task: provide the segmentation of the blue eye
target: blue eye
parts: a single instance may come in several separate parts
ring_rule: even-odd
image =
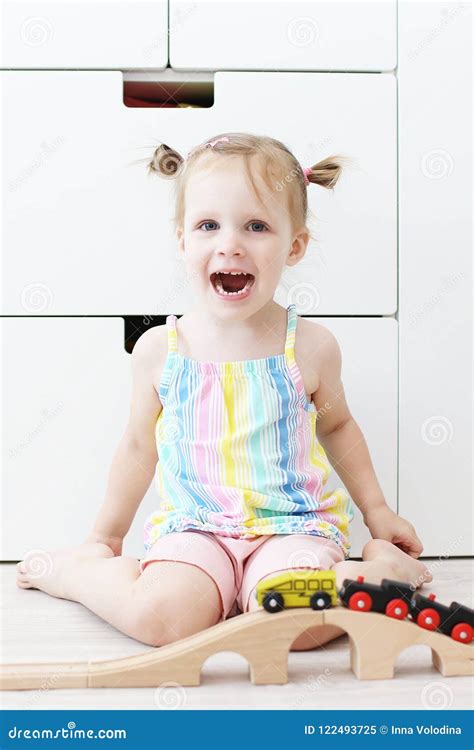
[[[211,224],[216,226],[217,224],[217,223],[212,221],[208,221],[206,222],[202,222],[204,223],[200,225],[200,228],[202,228],[207,225]],[[204,230],[207,231],[209,230]]]
[[[218,223],[214,221],[204,221],[199,227],[199,229],[203,229],[206,232],[211,231],[217,227]],[[263,231],[267,231],[267,228],[263,222],[255,221],[249,224],[250,227],[258,227],[252,231],[260,233]],[[211,229],[207,229],[204,227],[209,227],[211,224]]]

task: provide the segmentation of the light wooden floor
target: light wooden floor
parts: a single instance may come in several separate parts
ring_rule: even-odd
[[[204,664],[201,687],[62,690],[48,689],[0,693],[1,707],[13,709],[227,709],[373,709],[471,708],[473,704],[473,680],[469,677],[444,678],[431,664],[431,653],[428,647],[413,646],[399,655],[396,665],[396,677],[392,680],[358,681],[350,670],[348,636],[344,636],[317,650],[306,652],[292,652],[289,656],[289,682],[282,686],[254,686],[249,682],[247,661],[239,655],[229,652],[214,655]],[[15,564],[1,563],[0,567],[1,603],[1,646],[0,659],[1,663],[68,660],[73,661],[99,660],[141,653],[153,648],[126,637],[79,604],[51,597],[37,590],[19,590],[15,583]],[[434,591],[441,602],[448,604],[453,600],[473,606],[473,559],[429,560],[434,579],[430,587],[423,587],[423,593]]]

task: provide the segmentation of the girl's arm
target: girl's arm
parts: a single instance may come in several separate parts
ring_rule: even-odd
[[[153,384],[153,374],[157,359],[156,337],[151,330],[140,337],[132,352],[132,394],[129,418],[127,426],[112,460],[105,497],[90,534],[86,538],[86,542],[96,541],[108,544],[117,555],[121,555],[123,539],[128,531],[139,506],[153,478],[158,458],[155,441],[155,425],[162,406]]]
[[[341,353],[338,343],[331,332],[326,331],[323,344],[317,348],[320,377],[320,384],[312,399],[318,412],[316,423],[317,437],[325,451],[332,466],[338,473],[353,500],[361,511],[365,523],[374,538],[384,538],[400,547],[404,551],[416,557],[421,553],[423,547],[412,525],[389,508],[377,479],[364,436],[348,407],[341,378]]]

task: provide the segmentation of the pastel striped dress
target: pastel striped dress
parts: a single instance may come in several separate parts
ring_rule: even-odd
[[[324,536],[338,543],[347,558],[350,550],[348,528],[353,516],[352,502],[345,488],[322,494],[331,468],[324,450],[316,438],[316,409],[312,401],[307,401],[304,384],[294,356],[297,315],[295,304],[287,307],[287,329],[284,353],[260,359],[225,362],[200,361],[185,357],[178,353],[176,315],[167,316],[168,352],[159,386],[159,396],[163,407],[158,417],[155,430],[158,456],[155,483],[161,506],[146,519],[144,533],[146,551],[161,536],[176,531],[199,530],[236,538],[253,538],[260,535],[304,533]]]

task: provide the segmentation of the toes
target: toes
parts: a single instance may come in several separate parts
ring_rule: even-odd
[[[31,584],[26,580],[24,580],[18,579],[16,583],[17,583],[17,587],[20,588],[25,589],[32,588]]]

